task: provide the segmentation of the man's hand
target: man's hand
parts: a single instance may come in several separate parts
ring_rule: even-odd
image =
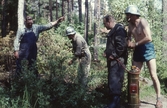
[[[71,65],[73,62],[73,60],[70,60],[68,63],[68,65]]]
[[[103,57],[106,57],[106,53],[103,53]]]
[[[65,17],[63,16],[59,18],[55,21],[53,22],[49,22],[53,25],[51,26],[54,26],[59,23],[63,21],[64,19],[65,21]]]
[[[19,51],[15,51],[14,54],[14,55],[16,58],[17,60],[19,57]]]
[[[110,54],[109,59],[113,60],[114,59],[113,56],[112,57]]]
[[[59,22],[61,22],[65,20],[65,17],[63,16],[59,18],[58,21]]]
[[[129,41],[128,39],[128,47],[130,48],[134,48],[136,46],[135,42]]]

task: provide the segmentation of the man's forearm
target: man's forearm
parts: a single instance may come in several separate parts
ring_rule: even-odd
[[[55,21],[53,22],[49,22],[53,25],[51,26],[54,26],[59,23],[63,21],[64,19],[64,17],[61,17],[59,18]]]
[[[19,50],[19,40],[16,38],[14,41],[14,50],[17,51]]]

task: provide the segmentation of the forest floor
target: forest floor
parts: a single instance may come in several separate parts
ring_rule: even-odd
[[[155,94],[151,93],[149,94],[151,95],[139,96],[141,97],[140,100],[140,104],[139,108],[155,108],[156,100]],[[8,79],[9,77],[9,72],[6,73],[0,72],[1,73],[0,76],[0,86],[4,86],[3,82],[1,82],[5,79]],[[167,96],[163,95],[162,94],[161,99],[163,106],[163,108],[167,108]],[[143,93],[147,91],[144,91],[143,89],[139,91],[142,95]],[[127,106],[126,108],[128,108]],[[135,106],[134,108],[136,108]]]
[[[156,101],[156,97],[152,96],[147,96],[142,99],[141,100],[141,104],[140,108],[155,108]],[[162,105],[163,103],[163,108],[167,108],[167,96],[162,95],[161,97]]]

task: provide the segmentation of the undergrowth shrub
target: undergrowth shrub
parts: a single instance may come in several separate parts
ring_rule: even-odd
[[[105,59],[100,56],[100,62],[92,62],[91,67],[88,86],[90,87],[87,91],[78,84],[77,75],[77,70],[78,64],[77,60],[72,66],[68,66],[68,62],[72,56],[72,51],[71,42],[65,37],[55,34],[53,30],[48,30],[50,31],[43,32],[37,43],[38,47],[37,67],[41,77],[37,78],[34,74],[34,69],[30,69],[24,64],[23,72],[19,78],[13,78],[11,81],[11,87],[8,89],[1,89],[0,94],[2,97],[0,101],[1,106],[5,108],[55,108],[55,106],[58,108],[69,108],[67,107],[76,108],[95,108],[102,107],[107,101],[107,93],[105,94],[107,90],[106,82],[107,82],[106,76],[107,74],[106,67],[106,63]],[[104,49],[100,49],[98,53],[102,53]],[[36,68],[35,66],[32,68]]]

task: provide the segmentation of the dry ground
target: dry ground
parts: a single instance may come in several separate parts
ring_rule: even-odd
[[[150,96],[152,97],[149,96],[147,97],[146,97],[143,99],[141,99],[141,104],[140,108],[155,108],[156,98],[157,97]],[[162,96],[161,99],[163,104],[163,108],[167,108],[167,97],[166,96]]]

